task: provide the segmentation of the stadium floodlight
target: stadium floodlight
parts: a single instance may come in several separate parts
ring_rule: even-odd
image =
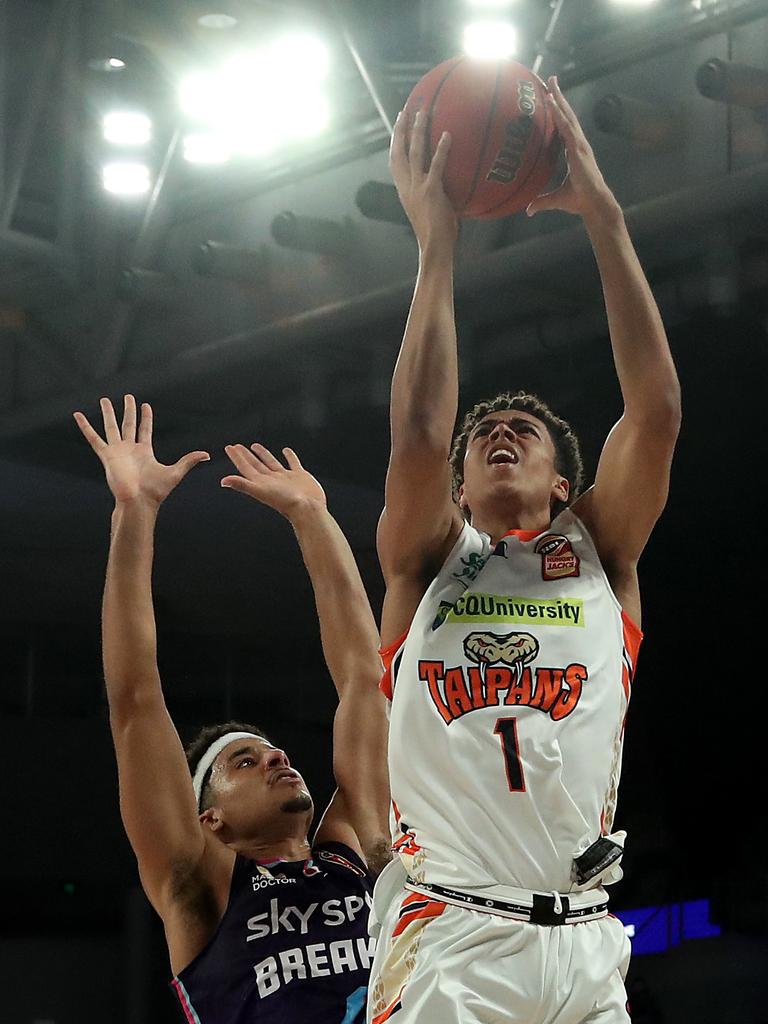
[[[222,135],[211,132],[190,133],[183,139],[183,152],[184,158],[188,163],[213,165],[227,163],[232,157],[232,147],[228,139]]]
[[[762,114],[768,107],[768,70],[754,66],[712,58],[699,66],[696,75],[696,83],[700,93],[708,99],[752,109]]]
[[[517,50],[517,30],[511,23],[504,21],[483,20],[468,24],[464,29],[463,40],[464,51],[469,57],[485,59],[501,59],[512,56]]]
[[[228,83],[222,75],[211,72],[199,72],[188,76],[180,83],[179,94],[183,111],[195,120],[207,123],[216,122],[229,107],[232,97],[228,88]]]
[[[269,73],[277,75],[283,81],[301,80],[302,86],[310,82],[317,83],[327,79],[331,62],[329,48],[321,38],[305,34],[294,34],[278,38],[268,49],[267,61],[271,65]]]
[[[135,162],[111,162],[102,167],[102,182],[105,190],[114,194],[128,196],[135,196],[145,194],[151,188],[150,169],[146,164]]]
[[[259,155],[290,139],[311,138],[325,130],[330,120],[330,108],[321,85],[330,68],[330,51],[321,38],[305,34],[285,35],[258,50],[246,50],[233,55],[216,69],[189,75],[180,83],[180,98],[183,109],[188,116],[227,142],[232,152],[247,155]]]
[[[152,138],[152,123],[150,118],[143,113],[130,111],[112,111],[103,118],[103,136],[107,141],[117,145],[134,146],[146,145]]]
[[[237,19],[231,15],[220,13],[211,13],[200,16],[197,20],[198,25],[205,29],[220,30],[225,30],[235,27],[238,23]]]
[[[475,9],[490,10],[501,10],[513,6],[515,0],[467,0],[468,5]]]
[[[318,135],[327,129],[330,121],[330,108],[327,100],[322,94],[315,94],[304,97],[301,102],[290,104],[286,113],[287,120],[286,131],[292,138],[310,138]]]
[[[125,61],[117,57],[97,57],[88,61],[88,66],[90,70],[98,72],[111,73],[119,72],[125,69],[126,65]]]

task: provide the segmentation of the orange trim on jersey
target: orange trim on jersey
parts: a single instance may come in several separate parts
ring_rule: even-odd
[[[630,700],[631,687],[636,669],[637,659],[643,636],[642,630],[638,627],[627,613],[622,609],[621,615],[625,656],[622,661],[621,679],[626,698]],[[631,667],[631,673],[627,662],[628,660]]]
[[[392,663],[396,655],[404,643],[408,635],[408,628],[399,638],[385,648],[380,648],[379,653],[384,666],[384,673],[379,684],[380,689],[387,699],[391,702],[393,698],[394,680],[392,677]]]
[[[383,1024],[391,1018],[395,1012],[401,1008],[401,1003],[402,993],[404,990],[405,985],[394,1001],[381,1013],[372,1018],[372,1024]]]
[[[632,661],[633,665],[636,665],[639,649],[644,636],[642,630],[634,622],[627,612],[622,609],[621,615],[623,628],[624,645]]]
[[[417,906],[412,912],[408,913],[402,914],[392,932],[392,938],[399,936],[409,925],[415,921],[435,918],[440,916],[445,910],[447,905],[424,897],[419,897],[416,902]]]
[[[516,536],[521,542],[526,542],[531,540],[545,532],[546,531],[534,530],[526,530],[512,529],[503,534],[501,539],[511,536]]]

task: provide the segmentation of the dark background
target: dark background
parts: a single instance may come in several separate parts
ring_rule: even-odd
[[[388,452],[387,392],[412,289],[416,249],[407,227],[363,216],[355,198],[365,181],[388,182],[386,129],[348,51],[329,5],[222,3],[255,38],[300,19],[333,41],[333,121],[326,136],[260,161],[194,169],[168,149],[179,122],[174,100],[178,67],[208,60],[216,49],[195,22],[213,6],[189,2],[63,3],[9,0],[0,23],[3,216],[0,228],[0,766],[5,817],[0,846],[0,1024],[170,1021],[177,1018],[160,929],[138,890],[134,860],[121,831],[100,666],[99,609],[111,505],[99,466],[70,419],[75,408],[97,418],[98,398],[132,391],[155,406],[157,456],[168,462],[199,446],[213,452],[167,502],[159,521],[155,583],[161,666],[167,702],[185,740],[202,724],[240,716],[261,725],[293,757],[321,807],[331,794],[330,742],[335,693],[322,663],[312,596],[290,528],[277,515],[217,486],[228,467],[221,448],[231,440],[294,447],[321,481],[355,552],[377,616],[383,590],[373,545]],[[712,57],[767,69],[768,4],[657,3],[645,12],[594,2],[565,3],[541,71],[557,71],[622,204],[663,313],[682,385],[684,412],[668,507],[640,564],[645,636],[629,717],[618,821],[629,833],[625,880],[612,891],[617,909],[708,898],[724,937],[685,944],[665,956],[636,958],[632,971],[650,987],[656,1012],[637,997],[635,1021],[710,1024],[765,1024],[768,996],[760,987],[768,920],[764,748],[764,466],[768,256],[766,94],[751,107],[709,99],[697,87],[697,70]],[[589,476],[620,406],[594,265],[581,227],[561,214],[464,224],[456,263],[462,407],[504,389],[533,389],[572,422],[583,442]],[[386,109],[394,113],[422,73],[455,51],[468,8],[460,1],[357,3],[338,5]],[[97,174],[105,152],[97,122],[116,97],[132,99],[157,119],[151,161],[159,194],[130,203],[101,193]],[[285,210],[341,225],[344,242],[320,254],[279,246],[270,225]],[[661,145],[630,123],[621,135],[599,130],[599,102],[610,93],[647,103],[644,115],[678,127]],[[262,268],[236,280],[198,274],[194,254],[210,240],[257,253]],[[552,13],[547,3],[521,2],[510,13],[521,29],[521,61],[532,64]],[[91,63],[114,53],[127,61],[122,76],[106,76]]]

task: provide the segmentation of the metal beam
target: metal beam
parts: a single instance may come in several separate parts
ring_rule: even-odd
[[[172,135],[146,207],[139,232],[134,243],[128,267],[151,270],[156,260],[159,242],[167,226],[169,206],[167,197],[182,137],[181,128],[177,126]],[[107,340],[98,363],[96,378],[101,378],[117,372],[124,358],[135,317],[134,304],[119,298],[115,305],[112,321],[107,334]]]
[[[61,113],[62,132],[61,165],[56,196],[56,240],[58,245],[67,252],[74,252],[75,228],[77,217],[77,193],[79,182],[78,154],[82,151],[83,127],[81,115],[81,92],[78,75],[81,47],[81,29],[82,1],[77,0],[69,6],[64,33],[61,63],[61,90],[64,101]]]
[[[10,46],[8,35],[8,0],[0,0],[0,124],[8,125],[7,110],[8,63],[8,54]],[[6,130],[0,133],[0,203],[2,203],[5,190],[5,181],[7,153],[7,145]]]
[[[676,9],[665,18],[660,10],[645,30],[631,31],[623,28],[602,36],[596,36],[593,42],[584,45],[576,52],[572,64],[560,74],[561,86],[565,88],[600,77],[693,42],[731,31],[737,26],[768,17],[767,0],[743,0],[743,3],[727,3],[714,13],[704,10],[692,14],[690,10]]]
[[[52,270],[67,284],[74,285],[77,279],[78,267],[72,256],[53,243],[35,236],[12,230],[0,230],[0,257],[8,257],[25,260],[38,266],[47,267]]]
[[[546,76],[547,72],[543,66],[545,61],[553,48],[553,41],[558,31],[565,0],[556,0],[550,18],[540,49],[533,61],[531,66],[534,73]]]
[[[18,437],[64,421],[75,408],[91,405],[100,394],[119,395],[128,391],[156,394],[231,368],[255,363],[261,355],[280,350],[287,361],[289,350],[323,343],[327,337],[365,328],[369,336],[372,322],[404,318],[414,289],[412,278],[387,287],[286,318],[269,325],[201,345],[182,354],[163,367],[151,366],[127,371],[100,382],[98,395],[92,387],[46,400],[0,416],[0,440]],[[768,188],[768,162],[694,187],[645,201],[624,211],[631,232],[636,242],[704,231],[716,221],[750,209],[762,209]],[[516,289],[510,286],[550,275],[565,263],[580,265],[592,259],[590,243],[581,222],[556,234],[548,233],[485,255],[457,274],[456,289],[458,299],[483,300],[485,312],[514,309]]]
[[[50,17],[41,54],[35,63],[37,71],[28,88],[18,136],[14,141],[12,164],[3,194],[0,210],[0,231],[9,229],[13,220],[13,215],[30,153],[50,82],[59,65],[58,57],[66,24],[75,0],[60,0]]]
[[[336,21],[343,39],[388,134],[391,137],[398,106],[390,94],[390,90],[386,82],[379,81],[364,58],[359,45],[352,30],[348,13],[343,8],[342,0],[328,0],[328,5]]]

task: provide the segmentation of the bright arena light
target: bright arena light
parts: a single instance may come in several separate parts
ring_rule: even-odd
[[[183,148],[184,158],[187,162],[197,164],[223,164],[229,161],[232,155],[232,147],[226,137],[212,133],[201,133],[188,134],[183,141]]]
[[[102,172],[102,179],[105,190],[111,193],[129,196],[144,194],[149,191],[151,184],[149,167],[145,164],[132,162],[115,162],[104,165]]]
[[[288,140],[313,137],[324,131],[331,121],[330,105],[321,84],[330,71],[330,50],[321,39],[309,35],[295,34],[282,37],[262,49],[242,52],[232,57],[218,69],[190,75],[180,83],[180,99],[183,110],[192,119],[215,135],[226,140],[232,152],[245,155],[259,155]]]
[[[215,13],[211,13],[198,18],[198,24],[203,28],[215,30],[225,30],[235,27],[238,23],[236,18],[230,15]]]
[[[511,23],[503,21],[489,21],[473,22],[465,27],[463,39],[464,50],[467,55],[474,58],[491,59],[500,59],[512,56],[517,51],[517,30]]]
[[[468,4],[475,9],[496,10],[506,9],[513,6],[514,0],[467,0]]]
[[[330,52],[328,47],[320,38],[308,35],[297,34],[283,37],[271,45],[268,52],[271,59],[273,73],[277,74],[282,78],[298,78],[304,83],[313,82],[317,83],[326,79],[330,70]]]
[[[190,75],[181,82],[179,92],[182,110],[193,119],[206,123],[215,122],[223,116],[228,107],[228,101],[232,99],[223,76],[209,72]]]
[[[330,109],[328,101],[322,94],[306,95],[291,113],[289,126],[290,134],[297,138],[310,138],[318,135],[327,129],[330,122]]]
[[[139,112],[123,111],[113,111],[105,116],[103,120],[103,135],[106,140],[117,145],[145,145],[151,140],[152,130],[152,122],[148,116]]]
[[[632,7],[634,8],[649,7],[657,1],[655,0],[612,0],[612,3],[616,6]]]

